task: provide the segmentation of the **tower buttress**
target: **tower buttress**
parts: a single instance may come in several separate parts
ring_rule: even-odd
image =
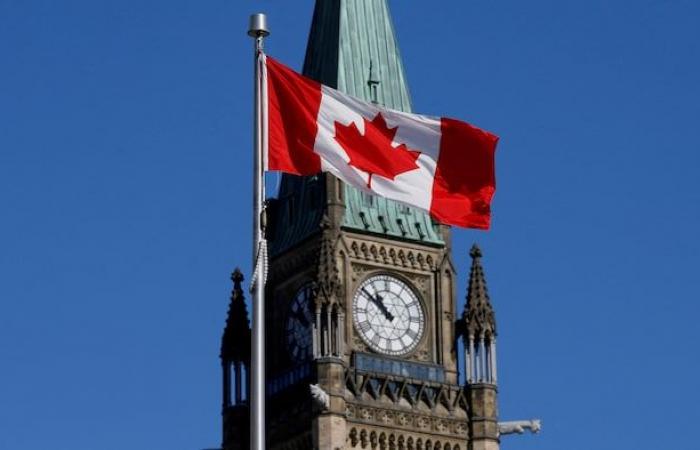
[[[315,405],[319,410],[317,416],[312,420],[313,436],[312,441],[314,448],[325,449],[344,448],[346,439],[345,398],[344,376],[346,367],[343,361],[345,337],[345,312],[344,299],[345,291],[336,255],[336,249],[339,238],[338,228],[333,226],[333,222],[326,214],[321,221],[321,232],[314,288],[315,326],[313,332],[314,352],[317,386],[329,396],[328,404],[323,406]]]

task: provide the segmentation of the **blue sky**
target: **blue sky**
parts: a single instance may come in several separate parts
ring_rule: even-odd
[[[0,0],[0,449],[199,449],[220,443],[220,380],[218,350],[230,290],[229,273],[237,265],[250,271],[251,43],[245,34],[248,14],[261,10],[269,14],[273,34],[266,44],[270,54],[296,68],[301,67],[313,1],[194,1]],[[459,296],[464,295],[470,243],[479,241],[499,325],[500,410],[502,419],[543,418],[543,434],[505,437],[501,448],[516,450],[694,449],[700,371],[699,332],[700,250],[700,136],[700,3],[691,0],[577,1],[454,0],[415,2],[392,0],[391,5],[416,111],[458,117],[500,134],[493,227],[488,233],[458,229],[454,234],[454,258],[460,273]]]

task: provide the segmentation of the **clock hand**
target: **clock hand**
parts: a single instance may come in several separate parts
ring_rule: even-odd
[[[382,301],[382,297],[377,294],[376,297],[371,294],[362,286],[362,290],[370,299],[380,310],[384,314],[386,319],[390,321],[394,321],[394,316],[389,312],[387,308]]]
[[[389,312],[388,308],[384,305],[382,296],[377,295],[376,297],[386,317],[389,321],[393,321],[395,317],[394,316],[394,315]]]

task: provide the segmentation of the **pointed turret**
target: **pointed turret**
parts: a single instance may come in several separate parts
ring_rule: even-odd
[[[479,247],[475,244],[470,251],[472,262],[465,306],[459,326],[464,345],[465,379],[467,385],[470,409],[470,426],[471,450],[499,450],[498,429],[496,346],[496,327],[495,314],[489,298],[483,267],[481,263],[482,253]]]
[[[386,0],[318,0],[315,6],[303,70],[304,75],[356,97],[394,109],[408,112],[412,110],[408,87],[393,25]],[[428,213],[404,206],[392,201],[367,195],[328,176],[302,177],[283,174],[278,197],[276,225],[271,252],[273,256],[284,252],[318,231],[321,219],[327,213],[336,227],[434,244],[445,244],[443,239]]]
[[[316,321],[313,328],[313,353],[315,358],[332,357],[342,357],[343,351],[344,321],[344,312],[341,302],[344,286],[340,278],[340,273],[335,254],[336,244],[338,237],[338,232],[331,227],[328,217],[324,216],[321,223],[322,232],[314,283],[315,313]]]
[[[232,274],[231,279],[234,286],[231,294],[225,329],[222,337],[220,357],[222,361],[248,363],[250,359],[250,344],[251,334],[248,317],[248,313],[243,290],[241,285],[244,278],[240,270],[237,267]]]
[[[495,314],[489,298],[484,272],[481,262],[482,252],[478,246],[474,244],[470,252],[472,259],[472,263],[466,300],[465,307],[462,318],[464,322],[464,329],[467,334],[473,336],[496,336],[496,327]]]
[[[244,277],[237,267],[231,275],[233,286],[227,317],[226,324],[222,338],[220,355],[223,374],[223,386],[222,393],[223,439],[222,450],[243,450],[248,448],[248,436],[249,418],[248,403],[251,338],[247,309],[242,284]]]
[[[484,272],[481,262],[482,252],[475,243],[470,252],[472,262],[465,306],[458,328],[463,338],[465,350],[465,378],[467,383],[487,383],[495,385],[497,380],[496,361],[496,327],[495,314],[489,298]]]
[[[323,302],[333,303],[342,297],[342,284],[339,275],[339,269],[337,265],[335,254],[335,246],[338,235],[330,226],[328,218],[324,217],[321,224],[322,232],[320,247],[318,255],[317,272],[315,287],[315,296]]]

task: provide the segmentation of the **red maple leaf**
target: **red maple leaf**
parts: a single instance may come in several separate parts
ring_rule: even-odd
[[[369,174],[367,187],[371,188],[372,175],[377,175],[392,180],[398,175],[418,168],[416,161],[420,155],[419,151],[411,150],[404,144],[395,147],[391,145],[399,127],[389,128],[381,113],[376,116],[370,123],[365,117],[365,135],[361,134],[354,122],[347,126],[335,122],[335,139],[343,148],[350,158],[348,164]]]

